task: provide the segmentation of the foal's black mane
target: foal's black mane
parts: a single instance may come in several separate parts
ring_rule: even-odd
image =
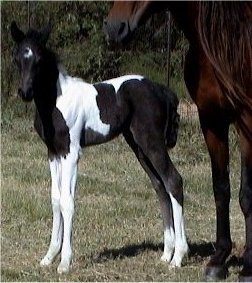
[[[48,96],[49,94],[55,97],[55,89],[56,83],[58,79],[59,71],[58,64],[59,66],[59,59],[55,52],[51,50],[51,49],[40,43],[40,40],[37,39],[39,35],[37,31],[32,30],[28,30],[30,31],[27,34],[27,38],[29,41],[30,39],[32,44],[34,44],[36,52],[38,52],[37,56],[39,57],[40,71],[40,81],[38,81],[38,86],[41,81],[43,82],[43,89],[39,88],[35,90],[39,93],[43,92],[43,96]],[[45,93],[45,90],[49,91],[49,93]],[[53,93],[52,94],[52,89],[54,89]]]

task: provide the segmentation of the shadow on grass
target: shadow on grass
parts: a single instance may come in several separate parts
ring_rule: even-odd
[[[104,262],[110,260],[121,259],[127,257],[134,257],[146,251],[162,251],[163,249],[163,244],[154,244],[150,242],[142,242],[144,243],[130,245],[116,249],[106,249],[98,254],[94,259],[97,262]],[[211,255],[214,251],[214,247],[213,243],[209,242],[205,242],[201,243],[189,243],[189,247],[190,251],[189,254],[189,258],[193,257],[202,258],[202,259]]]
[[[106,249],[100,253],[95,257],[95,261],[98,262],[103,262],[109,260],[121,259],[127,257],[134,257],[146,251],[157,251],[162,249],[163,248],[163,244],[154,244],[150,242],[142,242],[144,243],[130,245],[116,249]]]
[[[189,243],[190,250],[189,254],[189,258],[197,258],[197,261],[200,261],[199,258],[203,259],[214,254],[215,248],[215,243],[211,242],[205,242],[201,243]],[[235,255],[232,255],[226,262],[226,266],[227,268],[232,267],[239,267],[243,265],[243,258]]]
[[[205,258],[213,254],[214,252],[214,243],[212,242],[202,242],[198,243],[189,243],[189,258],[194,257],[198,257]]]

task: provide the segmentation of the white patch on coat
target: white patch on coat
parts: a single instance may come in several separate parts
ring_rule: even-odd
[[[59,82],[62,94],[57,98],[56,106],[61,112],[63,116],[70,131],[71,142],[79,143],[80,139],[80,135],[84,125],[86,129],[90,129],[104,136],[108,136],[110,129],[110,125],[102,122],[100,118],[100,111],[98,107],[96,97],[99,94],[93,85],[85,82],[82,79],[73,77],[59,73]],[[134,79],[141,80],[144,78],[139,75],[128,75],[104,81],[104,83],[112,84],[117,92],[121,85],[125,82]]]
[[[108,80],[104,81],[104,83],[111,84],[114,86],[115,90],[115,92],[117,92],[122,84],[127,81],[130,80],[134,79],[141,80],[145,77],[138,75],[126,75],[124,76],[120,76],[122,77],[115,78]]]
[[[33,53],[31,49],[32,48],[26,47],[24,53],[24,58],[28,59],[32,57],[33,55]]]
[[[98,95],[97,91],[93,85],[85,82],[83,80],[69,76],[65,76],[60,73],[59,76],[59,81],[61,89],[61,95],[57,99],[56,106],[61,112],[63,116],[70,131],[70,136],[71,142],[78,143],[79,144],[81,132],[85,125],[85,129],[90,129],[104,136],[108,136],[110,129],[110,125],[103,123],[100,118],[100,111],[97,104],[96,97]]]

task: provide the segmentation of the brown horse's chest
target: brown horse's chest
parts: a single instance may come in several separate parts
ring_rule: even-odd
[[[233,111],[231,105],[225,96],[217,79],[215,75],[212,67],[210,63],[204,55],[200,52],[195,52],[190,49],[186,57],[185,68],[185,82],[190,95],[201,113],[210,114],[215,114],[215,112],[228,112],[231,116]]]

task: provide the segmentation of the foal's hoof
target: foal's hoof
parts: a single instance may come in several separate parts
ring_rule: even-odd
[[[168,254],[170,253],[165,253],[167,254],[163,254],[161,258],[161,261],[170,263],[172,257],[172,253]]]
[[[68,273],[70,268],[70,266],[65,264],[60,264],[57,269],[57,273],[60,274]]]
[[[52,262],[51,258],[50,260],[46,255],[40,262],[40,266],[44,267],[49,266]]]
[[[208,281],[216,281],[226,279],[228,275],[228,270],[225,265],[221,266],[207,266],[205,272],[205,280]]]

